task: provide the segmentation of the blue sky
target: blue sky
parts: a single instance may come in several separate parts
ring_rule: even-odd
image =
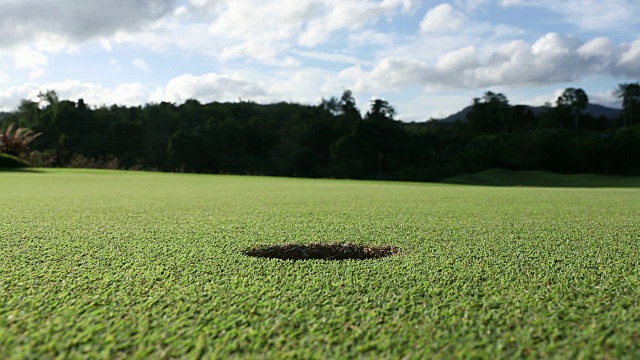
[[[512,104],[540,104],[552,102],[565,87],[583,87],[593,103],[620,106],[611,91],[620,83],[640,80],[640,1],[634,0],[453,0],[448,2],[399,0],[149,0],[0,0],[0,111],[14,110],[22,99],[36,99],[40,90],[55,89],[63,99],[83,99],[91,105],[135,105],[164,101],[180,103],[192,97],[202,102],[252,100],[261,103],[284,101],[317,104],[321,99],[340,95],[344,89],[351,89],[363,111],[375,97],[385,99],[395,106],[400,120],[419,121],[446,116],[463,108],[487,90],[504,93]]]

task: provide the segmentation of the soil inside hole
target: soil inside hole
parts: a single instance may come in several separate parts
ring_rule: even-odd
[[[244,255],[263,258],[273,258],[287,260],[345,260],[350,259],[359,260],[380,258],[397,255],[401,252],[398,248],[391,246],[370,245],[366,246],[349,243],[328,244],[326,243],[312,243],[308,244],[282,244],[262,246],[254,248],[244,251]]]

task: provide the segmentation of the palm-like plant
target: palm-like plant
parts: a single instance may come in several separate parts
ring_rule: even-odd
[[[27,152],[31,142],[41,135],[41,133],[34,133],[31,129],[25,128],[16,128],[14,123],[11,123],[4,131],[0,131],[0,153],[5,153],[16,156],[22,156]]]

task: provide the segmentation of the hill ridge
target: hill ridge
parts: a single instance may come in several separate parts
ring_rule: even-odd
[[[588,103],[584,112],[593,116],[594,117],[598,117],[603,116],[609,119],[614,119],[621,115],[622,111],[621,109],[615,108],[593,103]],[[467,115],[471,110],[473,106],[469,105],[461,110],[444,118],[435,120],[445,123],[451,123],[457,121],[465,121]],[[538,114],[544,110],[550,108],[546,106],[537,106],[518,104],[517,106],[524,106],[532,110],[534,114]]]

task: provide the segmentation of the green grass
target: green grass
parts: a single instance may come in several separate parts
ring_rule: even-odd
[[[640,177],[631,177],[609,176],[590,174],[558,174],[539,171],[515,171],[499,169],[492,169],[477,173],[460,175],[441,181],[444,183],[473,185],[496,186],[524,186],[547,187],[640,187]]]
[[[40,172],[2,172],[0,180],[0,358],[303,358],[549,358],[640,358],[640,188],[580,188],[499,187],[120,172],[77,170],[44,170]],[[266,243],[348,242],[363,244],[384,244],[402,247],[404,256],[362,261],[284,261],[246,257],[241,251]]]

